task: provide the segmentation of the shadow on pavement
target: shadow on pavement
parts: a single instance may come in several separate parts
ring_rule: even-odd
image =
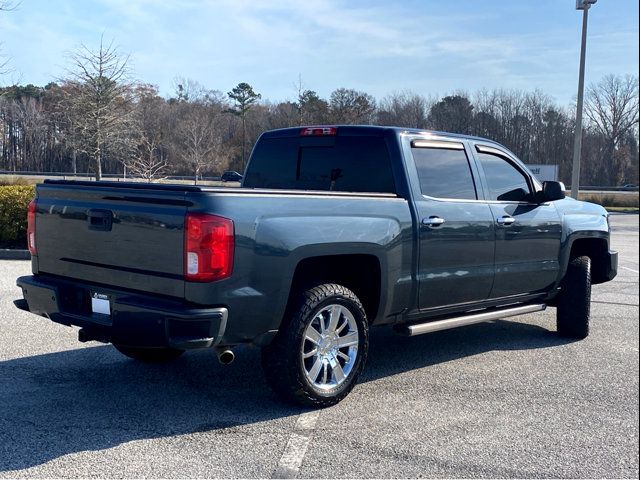
[[[258,348],[238,348],[237,360],[230,366],[221,366],[210,351],[192,352],[169,364],[155,365],[141,364],[123,357],[110,346],[97,346],[0,362],[0,471],[25,469],[70,453],[103,449],[138,439],[153,438],[216,430],[296,415],[304,410],[281,403],[266,385],[259,365],[260,357]],[[513,322],[499,321],[493,323],[473,326],[411,338],[399,337],[386,328],[372,330],[369,361],[361,381],[366,382],[391,375],[493,350],[514,350],[550,347],[566,343],[553,333],[539,327]]]
[[[527,350],[552,347],[572,343],[568,339],[559,337],[556,332],[535,325],[505,320],[484,323],[412,337],[404,337],[396,335],[389,329],[376,329],[372,331],[368,360],[360,382],[365,382],[415,369],[438,364],[491,351],[518,350]]]

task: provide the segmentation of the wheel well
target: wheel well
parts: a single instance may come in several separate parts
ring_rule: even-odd
[[[593,238],[591,239],[577,239],[572,245],[570,259],[582,256],[588,256],[591,260],[591,269],[592,283],[596,284],[603,282],[607,272],[607,265],[606,265],[608,249],[608,242],[604,239]]]
[[[381,270],[378,258],[372,255],[360,254],[349,254],[345,255],[337,255],[313,257],[302,260],[297,266],[293,277],[287,305],[287,314],[293,308],[300,293],[316,285],[324,283],[334,283],[339,284],[353,291],[363,304],[369,323],[374,320],[378,312],[381,288]]]

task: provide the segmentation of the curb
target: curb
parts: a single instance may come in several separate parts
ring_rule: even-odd
[[[28,250],[12,249],[0,249],[0,260],[30,260],[31,256]]]

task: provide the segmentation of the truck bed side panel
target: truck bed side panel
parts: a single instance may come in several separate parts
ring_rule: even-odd
[[[245,341],[257,331],[265,332],[278,327],[283,317],[296,267],[303,259],[327,255],[364,254],[376,256],[380,262],[382,277],[380,307],[376,322],[390,321],[388,315],[403,309],[411,302],[412,274],[412,221],[407,201],[396,197],[379,198],[359,196],[303,195],[289,195],[274,191],[260,195],[232,193],[226,194],[190,195],[195,210],[211,211],[234,220],[236,242],[233,275],[227,279],[209,284],[185,283],[185,298],[190,302],[198,304],[218,303],[229,308],[229,321],[225,339],[231,342]]]

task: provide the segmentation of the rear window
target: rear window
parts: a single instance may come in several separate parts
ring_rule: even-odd
[[[432,197],[447,199],[468,199],[473,200],[477,199],[476,189],[469,162],[464,149],[426,148],[411,148],[417,169],[422,194]]]
[[[366,192],[395,193],[395,188],[389,154],[383,137],[361,136],[332,136],[330,137],[298,137],[266,138],[259,141],[253,153],[243,185],[248,188],[258,188]]]

